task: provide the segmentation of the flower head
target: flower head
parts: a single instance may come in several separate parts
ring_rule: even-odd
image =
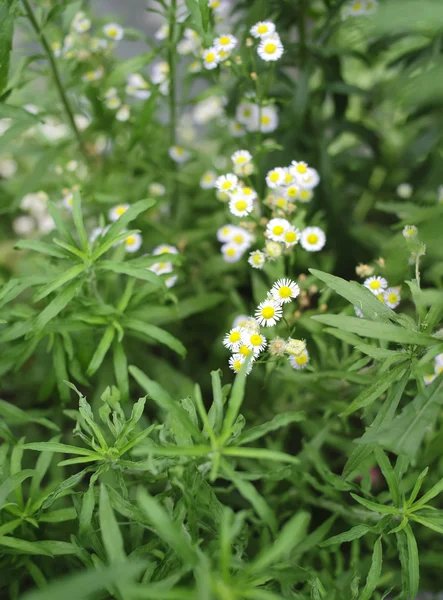
[[[281,304],[273,300],[266,300],[261,302],[257,308],[255,313],[255,317],[260,324],[260,325],[270,327],[274,326],[282,317],[282,311]]]
[[[232,352],[237,352],[242,344],[242,335],[243,329],[239,326],[235,326],[226,334],[223,340],[223,344],[226,348]]]
[[[269,353],[273,356],[284,356],[286,349],[286,342],[283,338],[277,337],[275,337],[275,338],[271,340],[268,347]]]
[[[273,33],[266,36],[262,37],[257,51],[259,56],[265,61],[277,61],[283,55],[284,49],[283,45],[278,34]]]
[[[124,241],[125,248],[126,252],[133,253],[139,250],[142,244],[142,238],[140,234],[135,232],[127,237]]]
[[[130,110],[128,105],[122,105],[119,109],[116,114],[116,119],[121,122],[124,122],[130,119]]]
[[[124,29],[119,25],[114,23],[111,23],[104,26],[103,29],[104,34],[109,38],[114,40],[119,41],[123,38],[124,33]]]
[[[228,173],[217,178],[215,182],[215,186],[219,191],[230,194],[234,192],[238,186],[238,177],[232,173]]]
[[[254,250],[256,251],[251,252],[248,259],[248,263],[254,268],[258,269],[262,269],[264,265],[266,260],[266,256],[263,252],[259,250]]]
[[[373,276],[366,279],[363,284],[366,287],[373,293],[376,295],[382,292],[387,288],[388,284],[387,280],[380,276]]]
[[[289,355],[294,356],[299,356],[303,354],[306,350],[306,344],[305,340],[288,338],[286,345],[286,351]]]
[[[153,249],[153,255],[170,254],[179,254],[179,253],[178,249],[174,246],[166,244],[160,244]]]
[[[203,189],[210,189],[214,187],[216,179],[216,174],[214,171],[208,170],[202,176],[200,180],[200,187]]]
[[[294,369],[299,370],[306,368],[306,367],[309,362],[309,355],[307,350],[304,350],[301,354],[294,356],[289,356],[289,362]]]
[[[285,219],[279,218],[274,218],[269,221],[267,225],[266,230],[267,235],[271,240],[276,241],[283,241],[285,231],[291,226],[289,222]]]
[[[403,183],[398,185],[396,191],[398,196],[403,199],[408,199],[412,196],[413,190],[411,184],[407,183]]]
[[[179,164],[182,164],[188,161],[190,157],[190,152],[180,146],[173,146],[171,147],[170,147],[168,152],[171,159],[175,162]]]
[[[231,242],[227,242],[221,248],[221,249],[225,262],[232,263],[236,262],[242,257],[243,251],[241,247]]]
[[[130,205],[128,204],[120,204],[110,209],[109,214],[109,219],[112,221],[117,221],[128,209]]]
[[[416,237],[418,233],[418,229],[416,226],[412,225],[406,225],[402,231],[402,235],[407,239],[411,239]]]
[[[326,242],[326,237],[324,233],[320,228],[316,227],[306,227],[301,233],[301,237],[300,241],[301,245],[304,249],[308,251],[313,252],[321,250],[324,246]]]
[[[268,188],[275,189],[280,187],[284,184],[285,180],[285,170],[281,167],[277,167],[267,172],[266,181]]]
[[[246,164],[250,163],[252,159],[252,156],[249,151],[245,150],[237,150],[231,157],[234,167],[237,166],[243,166]]]
[[[229,204],[229,209],[232,214],[238,217],[243,217],[248,215],[252,212],[254,205],[253,200],[244,196],[238,194],[230,198]]]
[[[399,290],[396,288],[392,287],[384,290],[383,294],[384,302],[389,308],[394,309],[398,306],[401,300],[401,296]]]
[[[289,248],[297,244],[299,240],[301,235],[299,229],[298,229],[291,225],[284,232],[282,240],[287,248]]]
[[[297,283],[289,279],[278,279],[273,285],[271,289],[271,294],[274,300],[282,304],[291,302],[294,299],[300,294],[300,289]]]
[[[276,30],[275,24],[269,21],[260,21],[253,25],[253,26],[250,30],[251,35],[256,38],[263,38],[271,34],[274,34]]]
[[[258,332],[243,331],[241,334],[241,340],[243,344],[247,346],[250,351],[251,349],[255,356],[259,354],[266,348],[267,342],[266,338]]]
[[[221,59],[217,47],[211,47],[203,51],[203,65],[207,70],[211,70],[216,69]]]
[[[214,40],[214,47],[219,51],[221,50],[227,52],[231,51],[236,47],[238,42],[236,37],[230,34],[223,34],[219,36]]]
[[[229,360],[229,366],[235,373],[239,372],[246,359],[246,356],[240,353],[237,353],[232,355]],[[253,364],[253,358],[251,358],[249,364],[247,368],[247,375],[251,372]]]

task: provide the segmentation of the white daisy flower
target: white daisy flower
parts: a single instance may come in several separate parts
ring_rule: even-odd
[[[91,23],[90,19],[86,18],[82,18],[74,22],[73,25],[74,30],[78,33],[82,33],[86,32],[90,29],[91,25]]]
[[[179,164],[182,164],[188,161],[190,157],[191,156],[189,151],[180,146],[174,146],[170,147],[168,152],[171,159],[175,162]]]
[[[401,198],[404,199],[408,199],[412,196],[413,190],[413,188],[411,184],[407,183],[402,183],[397,186],[396,191],[397,195]]]
[[[253,317],[248,317],[246,321],[242,326],[243,330],[244,330],[251,333],[260,331],[260,325],[258,321]]]
[[[70,211],[72,211],[73,207],[73,194],[71,193],[67,193],[69,194],[65,194],[62,201],[64,206]]]
[[[114,97],[107,98],[105,102],[105,104],[107,108],[112,110],[117,109],[121,106],[121,100],[116,96],[112,96]]]
[[[293,160],[290,165],[289,170],[295,177],[306,174],[308,172],[309,166],[306,162],[302,161],[297,161]]]
[[[160,262],[152,264],[151,266],[146,269],[149,270],[153,272],[158,275],[160,275],[169,274],[173,272],[173,266],[171,262],[170,261],[166,261],[164,262]]]
[[[301,245],[304,249],[308,251],[313,252],[321,250],[324,246],[326,242],[326,237],[324,232],[320,228],[316,227],[306,227],[301,233],[301,237],[300,241]]]
[[[242,251],[244,251],[249,248],[253,240],[253,237],[251,233],[245,229],[241,227],[233,227],[229,241],[241,247]]]
[[[114,23],[111,23],[104,26],[103,29],[104,34],[109,38],[114,40],[119,41],[123,38],[124,33],[124,29],[119,25]]]
[[[35,220],[31,216],[27,215],[23,215],[18,217],[13,221],[12,226],[15,233],[19,236],[25,236],[29,235],[34,232],[35,228]]]
[[[292,172],[296,178],[297,182],[306,189],[313,189],[318,185],[320,181],[320,177],[318,173],[314,168],[308,167],[306,172],[302,174],[297,173],[293,171]]]
[[[240,326],[236,326],[231,329],[225,336],[223,340],[223,344],[226,348],[232,352],[238,352],[239,348],[242,343],[242,337],[241,335],[243,330]]]
[[[155,181],[148,186],[148,193],[153,196],[158,197],[165,195],[166,189],[164,185]]]
[[[289,356],[289,362],[294,369],[299,370],[304,369],[307,365],[309,362],[309,355],[307,350],[304,351],[304,352],[297,356]]]
[[[297,297],[300,293],[300,289],[297,283],[289,279],[278,279],[273,285],[271,289],[271,294],[274,300],[280,303],[288,303]]]
[[[153,64],[151,68],[151,78],[152,82],[156,85],[160,85],[168,81],[169,73],[169,64],[165,61],[160,61]]]
[[[300,191],[300,187],[296,184],[292,184],[283,190],[284,197],[291,201],[294,201],[298,199]]]
[[[255,317],[260,324],[260,325],[270,327],[274,326],[282,317],[282,310],[281,305],[273,300],[265,300],[259,304],[255,312]]]
[[[214,46],[218,51],[223,50],[221,51],[229,52],[233,50],[237,46],[238,42],[237,38],[230,34],[222,34],[214,40]]]
[[[234,166],[243,166],[246,164],[251,162],[252,158],[252,156],[250,152],[246,150],[237,150],[231,157],[232,163],[233,161]]]
[[[262,269],[264,265],[266,260],[266,256],[263,252],[259,250],[254,250],[256,251],[251,252],[248,259],[248,263],[254,268],[258,269]]]
[[[106,234],[109,229],[110,225],[103,227],[97,227],[93,229],[89,237],[90,242],[93,242],[100,237],[102,237]]]
[[[386,279],[380,276],[373,276],[366,279],[363,284],[366,287],[373,293],[376,295],[382,293],[388,287],[388,283]]]
[[[275,33],[269,35],[262,38],[258,47],[257,51],[259,56],[265,61],[276,61],[282,57],[284,50],[284,48],[279,36]]]
[[[234,263],[239,261],[243,253],[243,251],[241,247],[231,242],[228,242],[221,247],[221,251],[223,255],[224,261],[230,263]]]
[[[247,357],[243,355],[243,354],[237,353],[230,357],[229,362],[229,366],[235,373],[239,372]],[[250,360],[247,370],[247,375],[251,372],[253,364],[253,360]]]
[[[215,172],[214,171],[208,170],[203,175],[200,180],[200,187],[203,189],[210,189],[214,187],[215,183],[217,177]]]
[[[251,318],[250,316],[243,314],[236,316],[232,324],[232,328],[239,327],[243,327]],[[257,322],[258,327],[259,329],[259,326]]]
[[[423,376],[423,379],[426,386],[429,385],[436,379],[437,375],[435,374],[428,374]]]
[[[435,364],[441,366],[443,366],[443,353],[441,353],[435,357],[434,360]]]
[[[266,181],[268,187],[272,189],[276,189],[282,186],[285,182],[285,170],[281,167],[277,167],[267,172]]]
[[[116,119],[121,122],[125,122],[129,120],[130,116],[130,110],[128,105],[121,105],[116,114]]]
[[[142,238],[140,234],[138,233],[134,233],[130,235],[124,240],[124,243],[126,252],[133,253],[139,250],[142,244]]]
[[[402,231],[402,235],[407,239],[411,239],[416,237],[418,233],[418,229],[416,226],[412,225],[406,225]]]
[[[109,214],[109,219],[114,222],[118,220],[128,209],[130,205],[128,204],[120,204],[110,209]]]
[[[55,229],[56,225],[53,219],[50,215],[44,215],[44,216],[38,219],[38,229],[40,233],[45,234],[49,233]]]
[[[188,71],[193,74],[200,73],[202,69],[202,65],[201,61],[196,60],[196,61],[191,62],[188,67]]]
[[[225,243],[231,241],[233,236],[236,229],[233,225],[228,224],[219,228],[217,232],[217,237],[218,241]]]
[[[276,130],[279,122],[278,117],[278,113],[275,107],[269,105],[262,108],[260,116],[260,131],[263,133],[270,133]]]
[[[253,37],[258,38],[262,38],[271,34],[274,34],[276,29],[275,24],[269,21],[260,21],[251,27],[250,32]]]
[[[247,198],[243,196],[236,195],[230,199],[229,204],[229,209],[232,214],[238,217],[243,217],[248,215],[252,212],[254,205],[253,200]]]
[[[384,302],[389,308],[394,309],[398,306],[401,300],[401,296],[399,290],[396,288],[392,287],[388,288],[383,292]]]
[[[274,218],[269,221],[266,228],[266,232],[269,239],[276,242],[283,241],[285,231],[290,227],[290,223],[286,219],[278,218]]]
[[[231,135],[235,138],[242,137],[246,132],[242,124],[235,120],[230,120],[228,123],[229,131]]]
[[[265,247],[265,251],[266,255],[271,259],[269,260],[274,260],[278,258],[282,255],[282,246],[278,242],[272,241],[270,241],[266,243]]]
[[[211,47],[203,51],[203,65],[207,70],[211,70],[216,69],[221,59],[218,52],[217,48]]]
[[[102,67],[98,67],[97,69],[93,70],[87,72],[82,75],[82,80],[85,82],[91,82],[96,81],[102,78],[104,73],[104,71]]]
[[[215,186],[220,192],[229,193],[233,193],[237,189],[238,185],[238,178],[235,174],[229,173],[217,178],[215,182]]]
[[[253,353],[256,356],[262,352],[267,346],[267,341],[264,335],[257,332],[253,332],[243,331],[241,334],[241,340]]]
[[[152,253],[153,255],[170,254],[179,254],[179,253],[178,249],[174,246],[166,244],[160,244],[153,249]]]
[[[295,245],[299,242],[301,236],[300,231],[299,229],[291,225],[291,226],[286,229],[283,235],[283,239],[282,240],[287,248],[291,247]]]
[[[249,101],[243,101],[239,103],[236,109],[236,120],[241,124],[250,127],[252,123],[258,122],[259,106]]]
[[[257,198],[257,192],[252,188],[248,186],[243,185],[237,189],[237,193],[235,195],[236,199],[238,197],[242,197],[245,199],[253,201]]]
[[[169,35],[169,24],[165,23],[155,32],[154,36],[156,40],[162,41],[167,39]]]
[[[311,201],[313,197],[313,193],[311,189],[305,188],[306,189],[301,188],[299,192],[298,199],[299,201],[303,203],[307,203]]]

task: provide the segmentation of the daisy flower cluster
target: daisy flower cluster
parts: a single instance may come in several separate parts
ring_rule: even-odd
[[[280,337],[267,338],[260,328],[273,328],[283,317],[284,306],[296,298],[300,293],[300,289],[297,283],[289,279],[281,279],[276,281],[268,293],[266,299],[258,305],[253,316],[241,315],[235,319],[230,330],[224,335],[223,344],[232,354],[229,360],[229,366],[235,373],[240,370],[247,357],[251,356],[247,373],[251,371],[254,363],[260,355],[266,351],[271,357],[282,357],[287,356],[289,362],[293,368],[298,370],[306,367],[309,361],[309,357],[305,341],[291,338],[284,339]]]
[[[263,60],[269,62],[273,62],[280,59],[284,52],[284,48],[279,35],[278,34],[274,23],[270,21],[260,21],[253,25],[250,31],[251,35],[259,41],[257,51],[258,56]]]
[[[122,122],[129,120],[130,116],[130,108],[126,96],[136,99],[143,100],[149,99],[152,93],[151,89],[151,85],[144,76],[138,73],[134,73],[127,76],[126,85],[120,88],[114,87],[108,88],[103,94],[102,100],[108,109],[115,112],[115,118]]]
[[[368,15],[373,14],[377,10],[378,4],[378,0],[352,0],[343,7],[342,13],[342,18],[353,17]]]
[[[438,354],[434,359],[434,373],[432,374],[424,375],[424,381],[426,385],[428,385],[432,383],[439,375],[443,373],[443,353]]]
[[[22,199],[20,203],[20,208],[25,214],[18,217],[14,220],[12,225],[15,233],[20,236],[28,237],[36,233],[47,234],[55,228],[55,224],[49,213],[48,206],[49,197],[47,193],[43,191],[26,194]]]
[[[238,235],[238,228],[228,225],[221,227],[217,233],[218,240],[223,243],[222,252],[224,259],[228,262],[237,262],[255,239],[251,232],[264,225],[263,237],[265,241],[264,248],[251,251],[248,261],[253,268],[261,269],[267,261],[275,260],[298,244],[305,250],[311,252],[321,251],[326,242],[325,232],[318,227],[307,227],[300,229],[291,222],[291,216],[296,208],[296,202],[308,202],[312,200],[314,188],[318,185],[320,178],[317,171],[302,161],[293,161],[289,167],[277,167],[267,173],[266,180],[269,191],[264,203],[272,212],[269,220],[261,216],[261,207],[256,190],[248,182],[249,176],[254,173],[253,157],[248,150],[238,150],[231,157],[233,172],[216,177],[213,172],[205,172],[200,183],[203,188],[215,187],[219,200],[226,200],[231,214],[235,217],[243,219],[251,218],[251,221],[242,221],[243,242],[238,246],[233,241],[233,236]],[[239,178],[244,177],[247,182]]]
[[[173,274],[174,268],[172,261],[168,261],[164,255],[179,254],[178,249],[174,246],[166,244],[160,244],[153,249],[152,254],[161,257],[160,261],[155,263],[148,268],[157,275],[168,275],[165,280],[165,285],[169,288],[173,287],[176,283],[177,279],[177,275]]]
[[[274,132],[277,128],[279,123],[278,112],[275,106],[271,103],[267,103],[263,105],[258,102],[254,93],[250,93],[237,105],[235,116],[235,120],[231,121],[230,126],[231,133],[235,137],[241,137],[248,132],[260,132],[265,134]]]
[[[391,309],[395,309],[400,304],[401,298],[401,292],[399,287],[395,287],[389,286],[388,282],[383,276],[377,276],[371,275],[364,280],[363,285],[377,297],[380,301]],[[357,269],[357,273],[364,274],[373,273],[373,268],[367,265],[360,265]],[[363,318],[364,316],[362,311],[358,306],[354,306],[354,310],[357,317]]]

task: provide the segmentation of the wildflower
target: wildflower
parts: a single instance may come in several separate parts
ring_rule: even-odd
[[[74,19],[73,24],[73,29],[78,33],[84,33],[86,32],[90,29],[91,25],[91,20],[85,17],[78,19]]]
[[[307,163],[303,161],[297,161],[293,160],[289,169],[291,173],[293,173],[295,177],[297,177],[303,175],[307,173],[309,167]]]
[[[53,219],[50,215],[47,214],[42,216],[37,220],[38,228],[39,232],[43,234],[46,234],[54,230],[56,227],[55,221]]]
[[[100,237],[104,236],[107,232],[109,230],[109,226],[105,226],[107,227],[97,227],[93,229],[89,237],[89,241],[93,242]]]
[[[239,353],[237,353],[230,357],[229,362],[229,366],[234,372],[238,373],[240,370],[246,359],[246,357]],[[247,375],[251,372],[253,364],[253,359],[251,359],[248,366],[247,371]]]
[[[437,375],[435,374],[427,374],[423,376],[423,379],[426,386],[429,385],[436,379]]]
[[[148,82],[138,73],[134,73],[129,75],[127,79],[127,85],[125,89],[127,94],[142,100],[148,99],[151,95]]]
[[[294,201],[298,198],[299,194],[299,189],[298,185],[294,184],[291,184],[291,185],[284,189],[284,196],[289,199],[289,200]]]
[[[37,219],[41,217],[47,213],[47,202],[49,199],[48,195],[44,191],[40,191],[35,193],[26,194],[22,199],[20,203],[20,208],[25,211],[28,211],[31,215]]]
[[[297,244],[299,240],[301,235],[299,229],[296,228],[292,226],[289,226],[285,231],[283,235],[283,239],[282,240],[287,248],[291,247]]]
[[[356,274],[360,277],[368,277],[372,275],[374,271],[374,268],[368,265],[360,263],[356,268]]]
[[[176,283],[178,279],[178,277],[179,276],[176,275],[166,278],[165,283],[166,287],[169,288],[173,287]]]
[[[286,230],[290,227],[290,223],[286,219],[278,218],[274,218],[269,221],[267,225],[266,230],[267,235],[271,240],[276,241],[283,241],[284,234]]]
[[[286,345],[286,353],[292,356],[299,356],[303,354],[306,350],[306,344],[305,340],[288,338]]]
[[[249,199],[245,197],[238,197],[237,195],[230,199],[229,205],[229,209],[232,214],[239,217],[247,216],[252,212],[253,208],[253,200]]]
[[[284,169],[280,167],[276,167],[268,172],[266,176],[266,183],[269,188],[274,189],[281,187],[284,183],[285,179],[285,173]]]
[[[237,189],[235,196],[237,197],[241,197],[247,200],[254,201],[257,197],[257,192],[252,188],[248,186],[242,186]]]
[[[109,212],[109,219],[114,222],[118,220],[128,209],[130,205],[128,204],[121,204],[112,208]]]
[[[306,189],[313,189],[318,185],[320,181],[320,177],[317,171],[310,166],[304,174],[299,174],[296,176],[298,183]]]
[[[220,61],[220,57],[216,48],[215,47],[211,47],[203,51],[203,65],[207,70],[211,70],[216,69]]]
[[[124,240],[124,243],[126,252],[133,253],[137,251],[138,251],[142,244],[142,238],[140,234],[138,233],[134,233],[130,235]]]
[[[257,105],[251,102],[247,101],[243,101],[237,106],[236,113],[236,118],[238,122],[248,127],[248,130],[252,125],[252,124],[258,120],[259,109]]]
[[[275,33],[262,37],[257,51],[259,56],[265,61],[277,61],[283,55],[284,49],[283,45],[278,34]]]
[[[65,194],[62,201],[64,206],[69,210],[72,211],[73,205],[73,194],[70,192]]]
[[[262,352],[267,346],[267,341],[265,337],[261,334],[257,332],[253,332],[243,331],[241,335],[241,339],[244,345],[246,345],[249,350],[252,350],[253,354],[256,356]]]
[[[226,242],[231,241],[235,231],[235,226],[228,224],[218,229],[217,234],[217,239],[221,242]]]
[[[107,98],[105,102],[107,108],[112,109],[118,109],[121,105],[121,100],[116,96],[112,96],[114,97]]]
[[[170,261],[166,261],[164,262],[160,262],[152,264],[148,269],[158,275],[169,274],[173,272],[173,266],[171,262]]]
[[[169,26],[166,22],[158,29],[154,35],[155,39],[162,41],[167,39],[169,34]]]
[[[173,146],[171,147],[170,147],[168,152],[171,159],[175,162],[179,164],[182,164],[188,161],[190,157],[190,152],[184,149],[183,147],[179,146]]]
[[[258,321],[253,317],[248,317],[246,321],[242,326],[244,330],[252,333],[253,332],[259,332],[260,328],[260,325]]]
[[[119,109],[116,114],[116,119],[121,122],[124,122],[129,120],[130,116],[130,111],[129,106],[124,104]]]
[[[443,353],[441,353],[435,357],[434,361],[436,365],[443,366]]]
[[[153,251],[153,255],[168,254],[179,254],[179,253],[178,249],[174,246],[166,244],[161,244],[157,246],[156,246]]]
[[[193,111],[193,119],[197,124],[202,125],[207,123],[214,119],[223,115],[223,109],[225,102],[225,98],[220,96],[211,96],[195,104]]]
[[[222,34],[214,40],[214,46],[218,51],[222,50],[228,52],[232,51],[236,47],[238,42],[236,37],[230,34]]]
[[[283,338],[277,337],[276,337],[270,341],[268,349],[270,354],[273,356],[282,356],[285,354],[286,348],[286,342]]]
[[[232,352],[238,352],[239,349],[242,342],[242,329],[239,325],[231,329],[225,336],[223,340],[223,344],[226,348]]]
[[[200,187],[203,189],[209,189],[213,188],[216,180],[216,175],[214,171],[209,170],[204,173],[200,180]]]
[[[259,250],[254,250],[256,251],[251,252],[248,259],[248,263],[254,268],[258,269],[262,269],[264,265],[266,260],[266,256],[263,252]]]
[[[308,251],[313,252],[321,250],[324,246],[326,241],[326,237],[324,233],[320,228],[316,227],[306,227],[301,233],[301,237],[300,242],[303,248]]]
[[[306,350],[297,356],[289,356],[289,361],[291,365],[294,369],[299,370],[306,368],[307,365],[309,361],[309,355],[307,350]]]
[[[156,85],[161,85],[166,83],[169,75],[169,64],[165,61],[160,61],[152,64],[151,78],[152,82]]]
[[[396,190],[397,194],[399,197],[404,199],[408,199],[412,196],[413,190],[411,184],[407,183],[403,183],[398,185]]]
[[[274,300],[280,303],[288,303],[299,295],[300,289],[297,283],[289,279],[278,279],[273,285],[271,289],[271,294]]]
[[[237,262],[241,257],[243,253],[242,248],[232,242],[228,242],[223,245],[221,249],[225,262],[232,263]]]
[[[262,21],[255,24],[250,30],[251,35],[256,38],[262,38],[267,36],[271,34],[274,34],[276,29],[275,24],[269,21]]]
[[[277,109],[273,106],[269,105],[262,108],[259,121],[260,122],[258,127],[253,130],[259,129],[263,133],[270,133],[276,130],[278,126],[278,114]]]
[[[103,68],[99,66],[96,70],[89,71],[84,74],[83,73],[82,80],[85,82],[91,82],[96,81],[102,78],[104,73]]]
[[[23,215],[18,217],[13,221],[12,226],[15,233],[20,236],[25,236],[29,235],[34,232],[35,228],[35,220],[31,216],[27,215]]]
[[[123,37],[124,33],[124,29],[119,25],[114,23],[111,23],[104,26],[103,29],[104,34],[111,39],[118,41],[120,41]]]
[[[252,318],[247,315],[242,314],[235,317],[235,318],[232,325],[232,328],[239,327],[244,327],[244,325]],[[258,328],[259,328],[258,322],[257,324]]]
[[[228,173],[217,178],[215,182],[215,186],[219,191],[227,193],[232,193],[237,189],[238,183],[238,177],[232,173]]]
[[[262,326],[272,327],[281,319],[282,315],[282,310],[281,305],[273,300],[265,300],[259,304],[257,308],[255,313],[255,317]]]
[[[195,74],[201,72],[201,68],[202,66],[200,61],[193,61],[193,62],[189,64],[188,69],[189,72],[193,74]]]
[[[242,125],[242,124],[234,120],[230,120],[228,124],[230,134],[235,138],[240,137],[241,137],[245,134],[245,130]]]
[[[313,197],[313,193],[311,189],[300,189],[298,197],[299,202],[307,203],[311,201]]]
[[[271,241],[266,244],[265,249],[266,254],[268,255],[271,260],[276,259],[280,257],[282,253],[282,248],[280,244],[276,242],[272,241]]]
[[[418,233],[418,229],[416,226],[412,225],[406,225],[402,231],[402,235],[407,239],[411,239],[416,237]]]
[[[391,287],[384,290],[383,295],[384,302],[389,308],[394,309],[398,306],[401,300],[401,296],[399,290],[396,288]]]
[[[239,150],[234,153],[231,157],[232,163],[233,161],[234,166],[242,166],[246,164],[251,162],[252,158],[252,156],[249,151],[245,150]]]
[[[154,182],[149,185],[148,190],[149,194],[153,196],[159,197],[164,195],[166,191],[166,189],[164,185],[158,182]]]
[[[373,276],[366,279],[363,284],[366,287],[373,293],[376,295],[383,292],[387,288],[388,284],[387,280],[380,276]]]

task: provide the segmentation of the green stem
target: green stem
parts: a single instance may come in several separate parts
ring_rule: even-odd
[[[176,94],[176,54],[174,45],[175,33],[175,23],[177,0],[171,0],[169,15],[168,51],[169,77],[169,115],[170,119],[169,122],[170,144],[172,147],[176,142]]]
[[[26,13],[33,28],[37,34],[46,53],[48,58],[50,67],[56,86],[58,92],[66,113],[69,122],[73,132],[78,142],[80,149],[84,152],[84,148],[80,133],[76,125],[73,113],[61,81],[54,55],[46,37],[41,29],[36,17],[28,0],[22,0]]]

